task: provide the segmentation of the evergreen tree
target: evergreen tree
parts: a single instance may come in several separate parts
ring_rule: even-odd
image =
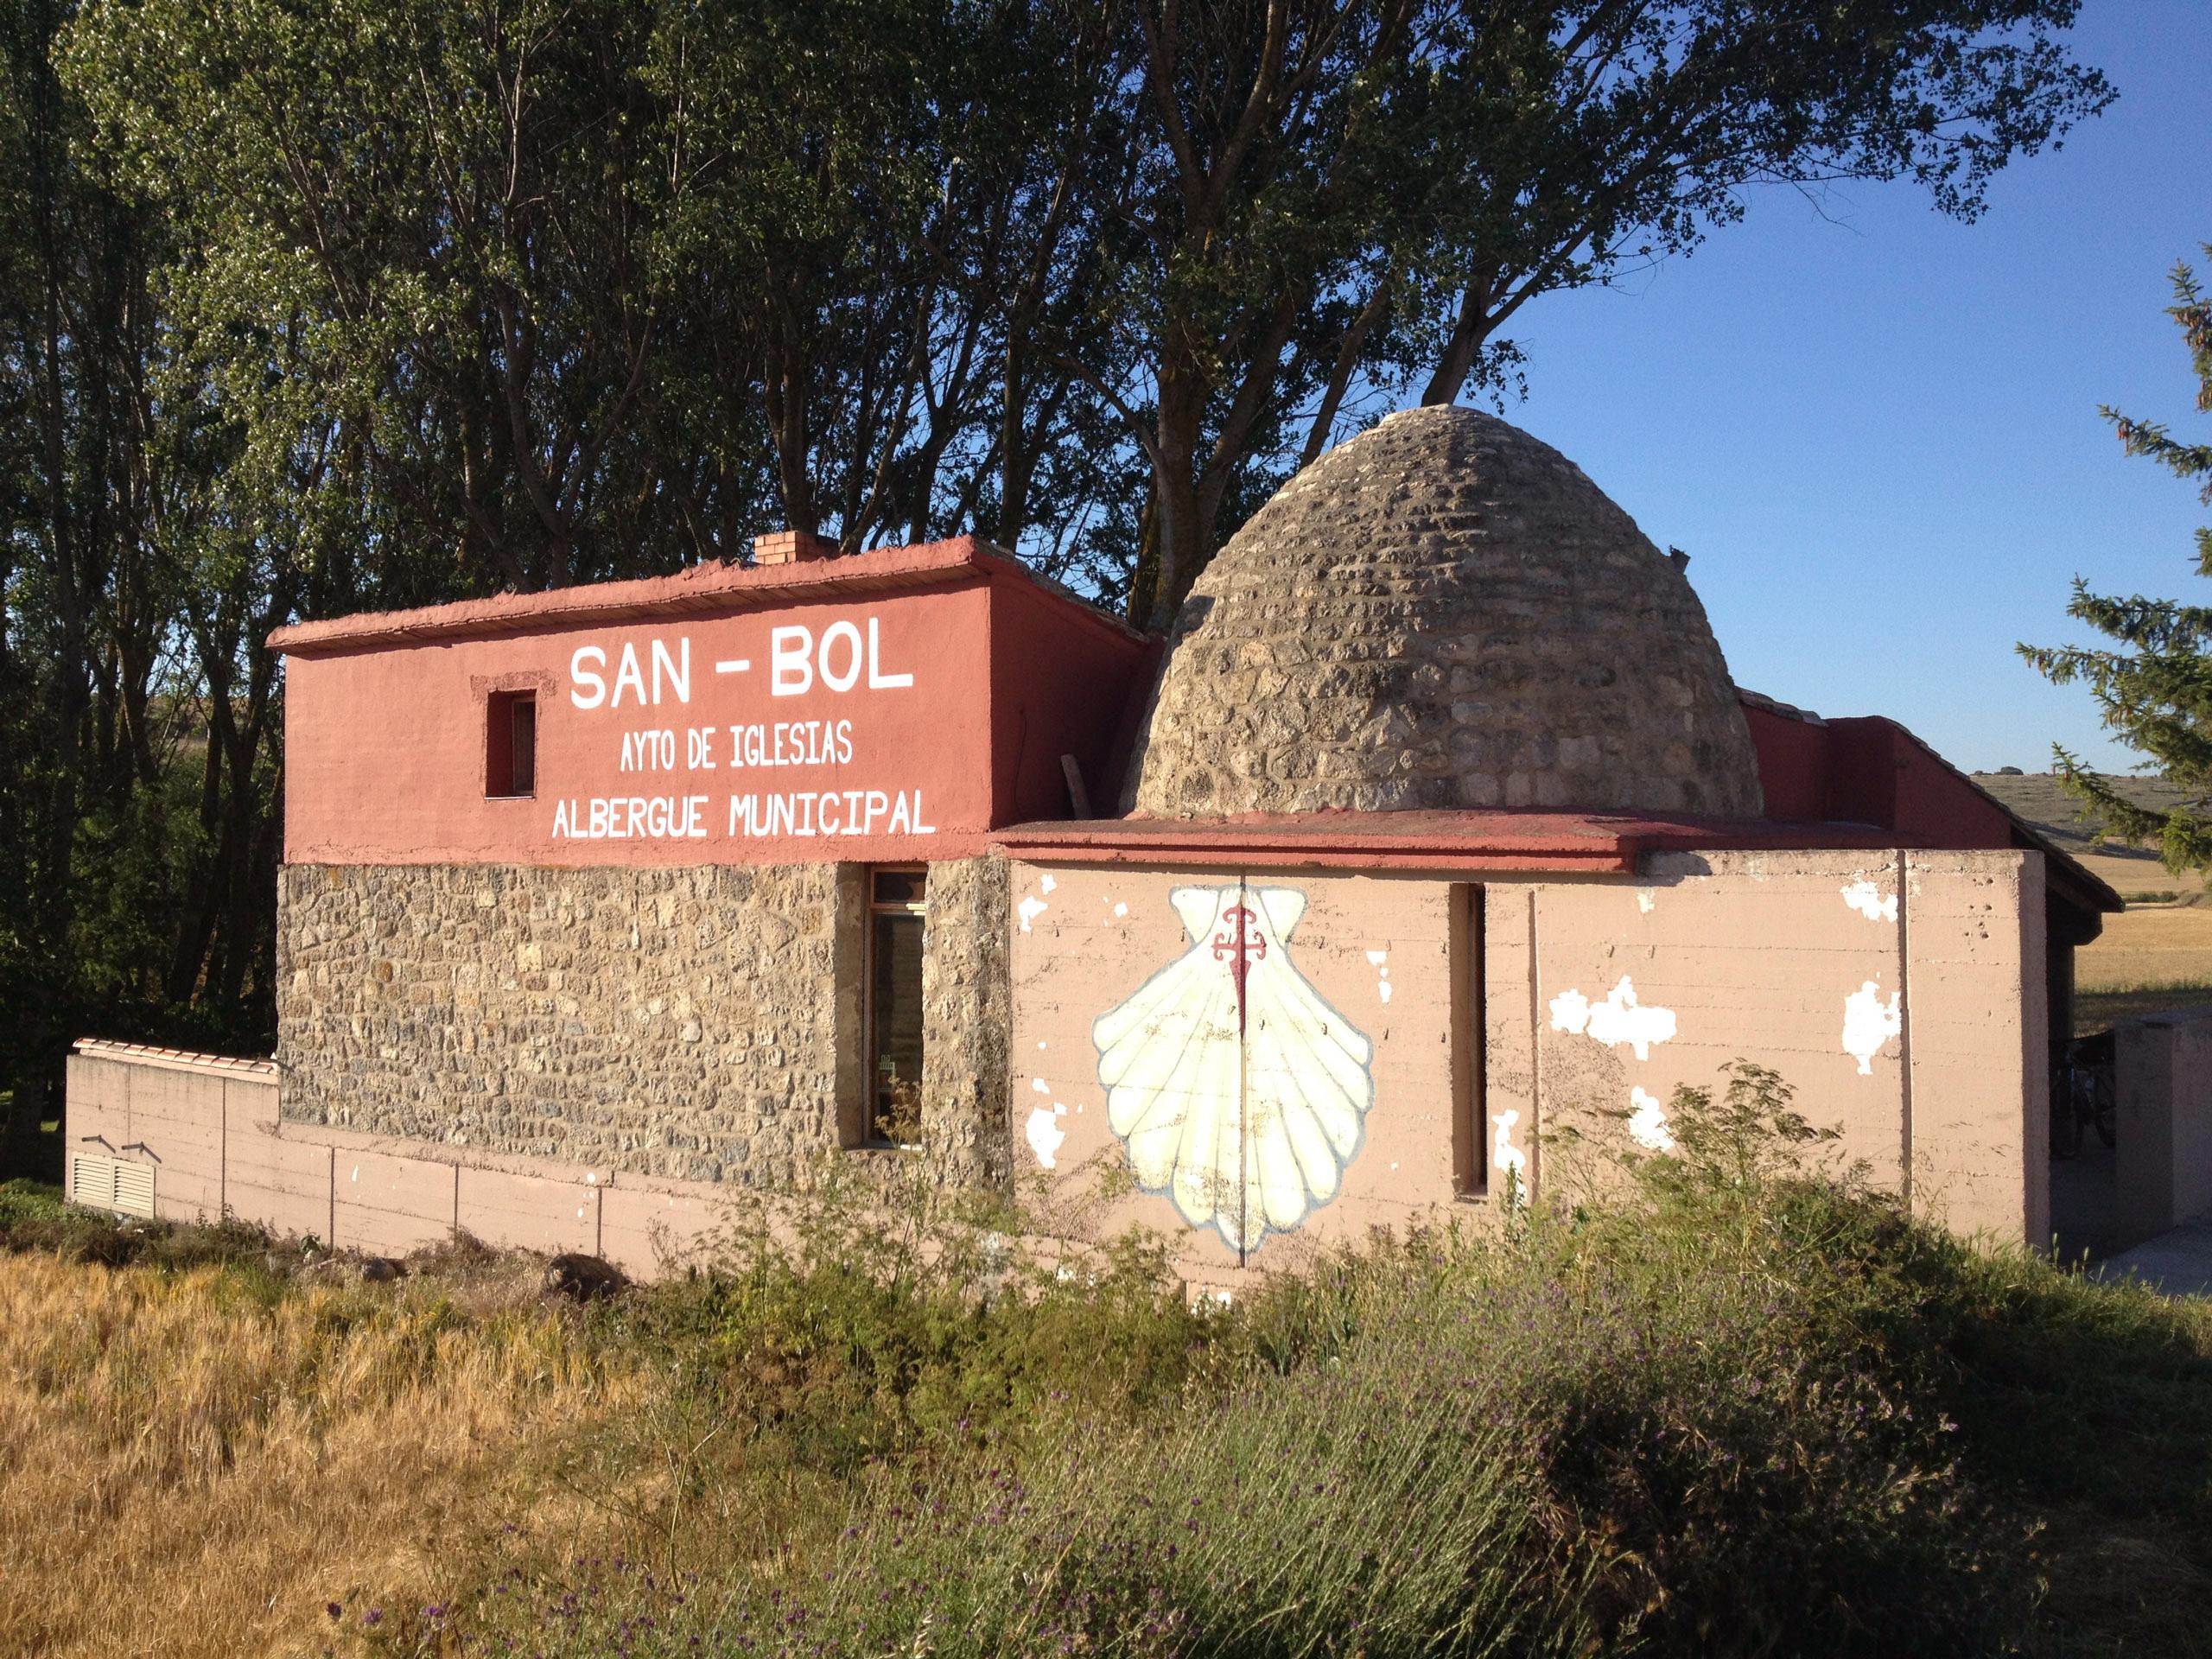
[[[2066,788],[2081,800],[2101,836],[2135,842],[2155,839],[2170,870],[2212,872],[2212,607],[2134,595],[2118,597],[2095,594],[2077,576],[2068,613],[2115,643],[2097,648],[2019,646],[2022,655],[2055,684],[2085,683],[2100,707],[2104,723],[2183,793],[2178,804],[2161,811],[2130,802],[2112,780],[2089,772],[2064,747],[2054,745],[2055,763]],[[2200,499],[2212,505],[2212,443],[2185,443],[2159,423],[2139,421],[2108,406],[2101,409],[2129,454],[2148,456],[2199,486]],[[2179,326],[2198,379],[2197,409],[2212,412],[2212,306],[2191,268],[2183,264],[2172,274],[2176,303],[2168,309]],[[2197,574],[2212,578],[2212,526],[2196,531]]]

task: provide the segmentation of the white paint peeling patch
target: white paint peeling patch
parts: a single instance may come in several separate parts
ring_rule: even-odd
[[[1017,906],[1021,931],[1030,932],[1035,919],[1047,910],[1048,906],[1045,901],[1033,896],[1023,899]]]
[[[1370,964],[1379,968],[1387,963],[1389,952],[1385,950],[1370,950],[1366,952],[1366,958]]]
[[[1841,1043],[1844,1051],[1856,1058],[1859,1075],[1872,1075],[1872,1058],[1889,1039],[1902,1034],[1900,994],[1892,992],[1885,1006],[1877,982],[1870,980],[1846,998]]]
[[[1586,1029],[1590,1010],[1589,1000],[1578,990],[1570,988],[1552,999],[1549,1004],[1552,1030],[1579,1035]]]
[[[1037,1047],[1040,1052],[1045,1051],[1047,1047],[1047,1042],[1044,1039],[1039,1039],[1037,1044]]]
[[[1116,918],[1125,918],[1128,913],[1128,905],[1123,902],[1116,902],[1113,907],[1113,913]]]
[[[1873,880],[1861,879],[1840,888],[1842,898],[1847,907],[1872,920],[1895,923],[1898,915],[1898,899],[1895,893],[1883,897]]]
[[[1631,1112],[1628,1124],[1630,1135],[1638,1144],[1653,1152],[1669,1153],[1675,1149],[1676,1143],[1671,1133],[1660,1102],[1639,1085],[1631,1090]]]
[[[1052,1091],[1046,1081],[1040,1077],[1033,1077],[1032,1087],[1033,1092],[1047,1095]]]
[[[1649,913],[1654,910],[1656,903],[1656,889],[1649,887],[1639,887],[1635,891],[1640,913]]]
[[[1041,1167],[1050,1170],[1056,1167],[1056,1153],[1065,1139],[1065,1132],[1058,1127],[1053,1110],[1040,1106],[1031,1112],[1027,1122],[1025,1135]]]
[[[1387,979],[1378,980],[1377,989],[1380,1001],[1386,1005],[1390,1001],[1394,988]]]
[[[1552,1029],[1574,1034],[1584,1034],[1609,1047],[1629,1044],[1639,1060],[1649,1059],[1650,1046],[1675,1038],[1678,1020],[1673,1009],[1639,1003],[1630,976],[1623,976],[1604,1001],[1593,1005],[1578,990],[1571,989],[1551,1000]]]
[[[1055,1101],[1052,1104],[1052,1112],[1057,1116],[1064,1116],[1067,1115],[1068,1109],[1064,1103]]]
[[[1040,875],[1040,890],[1047,894],[1055,891],[1058,884],[1055,877],[1050,872]]]
[[[1493,1174],[1501,1179],[1509,1174],[1519,1177],[1525,1186],[1528,1160],[1525,1152],[1513,1143],[1512,1130],[1521,1116],[1517,1110],[1510,1109],[1493,1116],[1494,1136],[1490,1163]]]

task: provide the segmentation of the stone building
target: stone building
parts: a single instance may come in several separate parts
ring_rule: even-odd
[[[183,1213],[225,1209],[344,1243],[396,1250],[452,1230],[645,1263],[757,1193],[804,1191],[830,1161],[925,1157],[950,1182],[1043,1181],[1048,1226],[1091,1233],[1135,1222],[1171,1231],[1199,1275],[1294,1262],[1314,1243],[1598,1179],[1613,1151],[1666,1149],[1672,1094],[1739,1058],[1770,1065],[1915,1206],[2016,1241],[2047,1238],[2046,1035],[2066,1014],[2072,946],[2092,937],[2114,895],[1890,721],[1825,721],[1736,689],[1686,574],[1563,456],[1503,423],[1464,410],[1399,414],[1316,461],[1253,518],[1206,570],[1163,649],[971,539],[833,559],[812,537],[765,537],[750,566],[285,628],[288,766],[276,1057],[228,1065],[86,1043],[72,1063],[73,1184],[101,1201]]]

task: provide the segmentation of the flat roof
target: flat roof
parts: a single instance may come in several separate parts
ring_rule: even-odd
[[[1698,850],[1878,849],[1898,845],[1897,832],[1869,825],[1735,819],[1637,812],[1499,809],[1460,810],[1319,811],[1184,820],[1127,818],[1031,823],[1008,827],[988,836],[993,844],[1028,862],[1210,864],[1236,857],[1306,868],[1416,871],[1484,870],[1634,874],[1646,853]]]
[[[267,637],[270,648],[289,656],[308,657],[390,648],[421,643],[517,635],[558,628],[695,615],[725,614],[801,601],[948,587],[977,576],[1025,584],[1076,619],[1135,642],[1146,637],[1064,587],[1033,572],[1009,552],[980,537],[964,537],[920,545],[882,549],[838,557],[754,567],[718,562],[696,565],[671,575],[588,584],[533,593],[518,593],[405,610],[364,613],[280,626]]]

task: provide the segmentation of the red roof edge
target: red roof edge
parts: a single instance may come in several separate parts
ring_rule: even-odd
[[[2048,880],[2069,902],[2091,912],[2118,912],[2123,906],[2114,889],[1956,767],[1910,728],[1885,715],[1830,719],[1738,690],[1758,753],[1767,812],[1788,823],[1846,817],[1878,823],[1891,833],[1894,844],[1915,848],[1964,849],[2006,847],[2044,854]]]
[[[1112,819],[1014,825],[993,833],[989,841],[1001,851],[1032,863],[1110,863],[1205,866],[1243,861],[1278,867],[1387,871],[1635,874],[1645,853],[1685,850],[1772,850],[1877,848],[1896,845],[1894,835],[1868,825],[1789,823],[1612,812],[1571,813],[1535,809],[1456,811],[1323,811],[1189,820]]]
[[[979,537],[963,537],[915,546],[879,549],[843,557],[764,566],[705,563],[667,576],[598,583],[537,593],[506,594],[407,610],[367,613],[284,626],[268,635],[269,648],[292,656],[310,657],[438,641],[516,634],[546,629],[748,609],[851,593],[893,592],[951,585],[971,576],[1022,581],[1092,626],[1132,639],[1142,638],[1064,587],[1033,573],[1011,554]]]

